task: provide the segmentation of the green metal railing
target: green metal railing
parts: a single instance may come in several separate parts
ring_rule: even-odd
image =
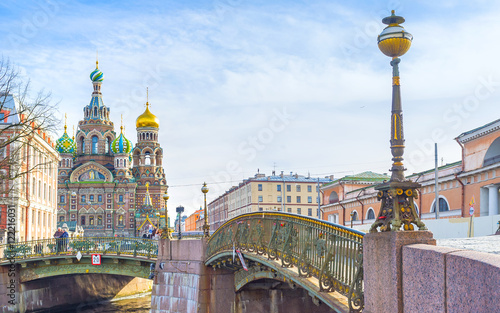
[[[350,312],[361,312],[364,306],[363,291],[363,239],[364,233],[339,225],[324,221],[293,214],[281,213],[256,212],[241,215],[230,220],[217,229],[208,241],[207,254],[207,261],[223,252],[232,251],[233,248],[263,256],[267,256],[267,260],[274,260],[280,262],[282,267],[295,267],[301,277],[312,277],[317,278],[320,292],[331,292],[336,291],[348,298]]]
[[[123,255],[137,257],[156,258],[158,253],[158,241],[149,239],[137,238],[109,237],[79,237],[77,238],[56,238],[13,243],[0,245],[0,261],[28,259],[62,255],[76,255],[79,250],[83,254],[90,254],[97,253],[102,254]]]

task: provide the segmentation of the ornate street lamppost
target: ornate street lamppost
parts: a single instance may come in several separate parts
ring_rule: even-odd
[[[421,230],[427,229],[416,213],[413,200],[418,197],[415,189],[421,185],[405,179],[404,174],[405,169],[403,165],[404,141],[401,98],[400,91],[400,80],[398,64],[401,63],[399,57],[405,54],[410,48],[413,36],[404,29],[400,24],[404,23],[405,19],[399,16],[396,16],[393,9],[391,16],[383,18],[382,22],[387,26],[378,37],[378,47],[384,54],[392,58],[391,65],[393,69],[392,90],[391,135],[390,141],[393,164],[391,169],[392,173],[391,177],[389,181],[375,187],[378,192],[377,197],[381,202],[381,208],[377,219],[370,228],[370,232],[377,232],[379,227],[381,231],[399,231],[402,225],[405,230],[414,230],[413,223]]]
[[[167,191],[164,192],[163,198],[165,202],[164,213],[164,227],[162,231],[162,238],[165,239],[172,239],[168,223],[168,215],[167,202],[169,198]]]
[[[201,189],[201,190],[204,195],[204,223],[203,227],[204,237],[208,237],[210,236],[209,231],[209,227],[207,219],[207,211],[206,194],[208,193],[209,189],[206,184],[205,182],[203,186]]]
[[[183,206],[178,206],[176,209],[177,214],[178,212],[178,238],[179,240],[182,239],[181,230],[181,213],[185,212],[184,211],[184,207]]]

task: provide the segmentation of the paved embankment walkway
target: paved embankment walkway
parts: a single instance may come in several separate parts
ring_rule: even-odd
[[[500,235],[496,235],[492,236],[487,236],[468,238],[441,239],[437,239],[437,246],[442,246],[455,248],[467,250],[471,250],[485,252],[489,253],[500,254]]]

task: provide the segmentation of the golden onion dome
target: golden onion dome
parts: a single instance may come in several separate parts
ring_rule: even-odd
[[[150,127],[159,128],[159,120],[155,115],[150,112],[149,108],[149,104],[147,101],[146,105],[146,109],[145,112],[138,117],[136,121],[136,126],[137,128],[144,127]]]

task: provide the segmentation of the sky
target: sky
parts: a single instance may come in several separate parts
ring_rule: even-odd
[[[331,0],[301,1],[220,0],[204,1],[101,1],[45,0],[33,1],[1,0],[0,5],[0,27],[4,30],[0,47],[1,55],[16,66],[25,80],[30,80],[32,93],[43,90],[51,93],[61,119],[67,114],[69,130],[83,118],[83,108],[90,102],[92,87],[89,75],[95,68],[96,50],[104,79],[102,90],[104,103],[109,109],[118,133],[122,114],[127,138],[136,143],[135,120],[145,109],[147,87],[152,111],[160,120],[159,140],[164,152],[163,162],[169,187],[169,209],[183,204],[188,214],[203,205],[202,185],[205,181],[210,189],[206,200],[214,200],[232,186],[259,172],[269,175],[274,171],[319,177],[333,175],[337,178],[366,171],[388,174],[391,163],[389,144],[392,71],[387,57],[380,52],[376,44],[377,36],[386,26],[380,22],[393,9],[407,20],[403,25],[414,37],[411,49],[401,58],[400,71],[406,146],[404,160],[407,175],[434,168],[434,142],[438,143],[439,165],[461,160],[460,146],[453,140],[461,133],[483,125],[499,118],[500,86],[500,39],[500,3],[496,1],[341,1]],[[59,138],[63,132],[62,127],[54,137]]]

